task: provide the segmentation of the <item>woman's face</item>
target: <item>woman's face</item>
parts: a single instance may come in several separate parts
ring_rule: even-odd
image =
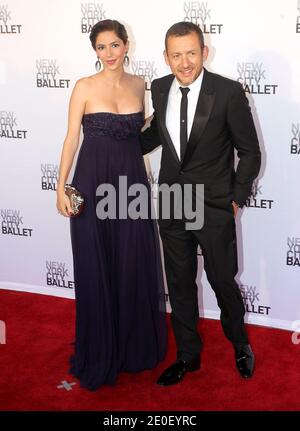
[[[128,49],[128,40],[126,44],[118,37],[114,31],[105,31],[98,34],[96,39],[95,50],[98,57],[102,63],[104,68],[107,68],[111,70],[115,70],[123,66],[124,57]]]

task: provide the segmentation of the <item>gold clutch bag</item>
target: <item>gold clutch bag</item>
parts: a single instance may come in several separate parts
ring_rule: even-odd
[[[65,184],[65,193],[69,198],[72,211],[73,215],[71,216],[78,216],[82,213],[84,206],[84,198],[82,194],[74,187],[69,184]]]

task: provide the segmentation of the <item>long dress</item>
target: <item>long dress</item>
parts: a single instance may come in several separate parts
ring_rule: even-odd
[[[143,113],[121,114],[99,112],[84,115],[82,120],[84,137],[78,156],[72,183],[85,197],[85,207],[81,215],[70,219],[70,227],[73,256],[76,305],[75,351],[71,359],[71,373],[80,380],[81,386],[94,390],[105,384],[115,384],[119,372],[134,372],[154,368],[164,357],[166,352],[167,336],[163,280],[157,229],[155,219],[108,218],[102,219],[97,216],[96,208],[102,197],[95,195],[99,185],[110,184],[114,186],[116,191],[116,208],[120,202],[118,195],[120,177],[126,177],[128,188],[133,184],[142,184],[148,189],[150,202],[150,190],[139,141],[140,130],[144,123]]]

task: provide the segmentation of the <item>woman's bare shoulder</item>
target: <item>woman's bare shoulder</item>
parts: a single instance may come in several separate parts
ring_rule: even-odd
[[[143,92],[145,87],[145,83],[144,78],[137,75],[129,74],[127,74],[128,79],[133,88],[139,91]]]
[[[94,84],[95,80],[95,75],[90,75],[92,76],[83,77],[77,80],[75,85],[79,88],[85,88],[90,87]]]
[[[132,80],[132,81],[138,85],[144,85],[144,77],[138,76],[140,75],[128,74],[129,76]]]

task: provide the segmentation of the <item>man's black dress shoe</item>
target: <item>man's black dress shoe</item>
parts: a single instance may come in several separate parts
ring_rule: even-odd
[[[199,359],[192,362],[188,362],[180,359],[173,364],[164,371],[161,375],[157,381],[157,384],[163,386],[167,386],[171,385],[176,384],[182,381],[187,371],[188,372],[192,372],[198,370],[200,367],[200,363]]]
[[[237,368],[241,376],[246,379],[251,377],[253,374],[254,370],[255,358],[252,350],[250,345],[246,345],[239,347],[240,348],[235,347],[235,359]]]

